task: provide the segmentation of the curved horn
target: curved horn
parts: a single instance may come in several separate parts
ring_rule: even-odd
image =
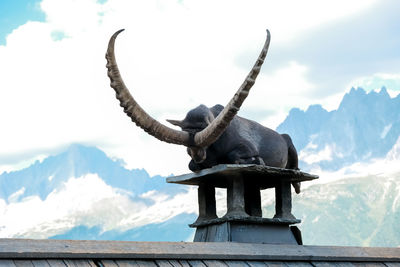
[[[267,54],[270,42],[270,33],[267,29],[267,38],[264,45],[262,50],[255,64],[246,78],[238,90],[230,101],[221,112],[217,117],[209,126],[196,134],[194,140],[196,146],[201,147],[206,147],[215,142],[228,126],[230,122],[239,110],[242,104],[246,98],[251,88],[254,84],[256,79],[260,71],[262,65]]]
[[[115,58],[114,49],[115,40],[119,33],[120,33],[124,30],[122,29],[113,34],[113,35],[110,39],[106,55],[108,72],[108,76],[111,82],[110,86],[115,90],[117,99],[120,101],[120,106],[124,108],[124,112],[128,115],[135,124],[151,135],[162,141],[170,143],[179,144],[189,146],[189,134],[183,131],[179,131],[168,127],[160,123],[145,112],[134,99],[125,85],[120,74]]]

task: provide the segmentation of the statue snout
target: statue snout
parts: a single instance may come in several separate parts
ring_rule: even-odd
[[[188,153],[195,163],[202,163],[206,158],[206,149],[204,148],[192,147],[188,147],[187,150]]]

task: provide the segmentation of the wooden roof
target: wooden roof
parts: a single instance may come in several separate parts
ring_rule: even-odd
[[[127,266],[147,266],[170,267],[177,266],[181,267],[192,266],[282,266],[361,266],[400,267],[400,248],[334,247],[316,246],[282,245],[235,243],[226,243],[152,242],[91,241],[51,240],[5,239],[0,239],[0,266],[64,266],[120,267]]]

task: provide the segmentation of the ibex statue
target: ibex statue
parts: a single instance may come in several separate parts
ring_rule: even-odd
[[[189,164],[189,170],[196,171],[220,164],[257,164],[290,169],[298,169],[298,156],[290,137],[286,134],[280,134],[255,122],[236,115],[254,83],[259,73],[267,53],[270,41],[270,34],[267,29],[267,38],[263,48],[254,66],[234,96],[226,106],[216,105],[211,108],[201,105],[188,112],[184,120],[167,120],[172,124],[181,127],[181,131],[170,128],[162,124],[146,113],[134,99],[125,85],[120,74],[115,58],[114,51],[115,38],[124,30],[119,30],[110,39],[106,56],[107,61],[108,75],[111,81],[111,86],[116,92],[116,96],[125,112],[137,126],[141,127],[144,131],[162,141],[186,146],[188,153],[192,159]],[[295,192],[300,193],[300,183],[294,183]]]

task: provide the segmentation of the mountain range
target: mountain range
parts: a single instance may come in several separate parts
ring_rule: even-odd
[[[287,133],[291,136],[296,147],[300,152],[301,168],[308,171],[318,167],[324,170],[336,170],[356,162],[366,162],[371,159],[384,157],[391,150],[398,140],[400,135],[400,95],[392,99],[384,87],[378,92],[372,91],[367,93],[361,88],[351,88],[349,93],[345,94],[337,110],[328,112],[320,105],[312,105],[305,111],[295,108],[291,109],[288,116],[277,128],[278,132]]]
[[[172,186],[169,184],[164,183],[164,178],[160,176],[150,177],[148,173],[142,169],[127,170],[123,167],[124,163],[122,160],[112,160],[102,151],[94,147],[88,147],[77,144],[69,146],[67,150],[57,155],[48,157],[41,162],[37,161],[27,168],[14,172],[4,172],[0,177],[0,198],[7,200],[11,196],[18,191],[20,192],[19,198],[22,198],[33,195],[38,195],[43,200],[56,188],[58,188],[71,177],[80,177],[85,174],[92,173],[97,173],[105,183],[115,188],[127,190],[132,193],[131,197],[136,197],[143,193],[152,190],[156,190],[162,192],[166,190],[177,193],[180,187]],[[23,189],[23,192],[19,190]]]
[[[294,196],[293,214],[302,221],[301,227],[305,244],[322,245],[400,246],[400,144],[399,140],[400,132],[400,96],[391,99],[384,87],[378,92],[366,93],[362,88],[352,89],[343,98],[338,109],[329,112],[318,105],[311,106],[305,111],[293,108],[277,130],[290,134],[300,156],[300,168],[307,171],[320,170],[320,182],[304,187],[301,194]],[[74,144],[63,152],[39,161],[24,169],[11,172],[5,172],[0,175],[0,237],[130,240],[143,241],[191,241],[194,231],[187,226],[195,220],[197,211],[197,194],[195,188],[169,184],[165,183],[165,177],[157,176],[152,177],[143,169],[126,170],[123,160],[113,159],[97,148]],[[328,172],[333,176],[342,175],[347,167],[356,165],[366,169],[375,166],[382,168],[381,162],[390,162],[398,169],[382,169],[380,174],[353,175],[342,179],[327,180]],[[272,215],[274,203],[267,199],[263,200],[263,214]],[[224,207],[224,197],[219,194],[217,207]]]

